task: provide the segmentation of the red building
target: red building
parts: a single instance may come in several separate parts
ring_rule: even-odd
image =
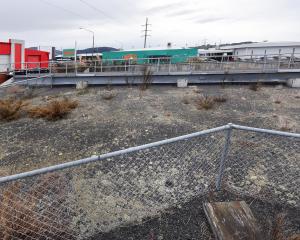
[[[14,70],[21,70],[39,68],[39,67],[44,68],[48,68],[49,62],[49,52],[42,51],[29,49],[25,49],[25,41],[21,40],[10,39],[9,42],[0,42],[0,72],[6,72]]]

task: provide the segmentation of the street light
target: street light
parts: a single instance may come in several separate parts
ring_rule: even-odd
[[[94,53],[94,31],[91,30],[83,27],[80,27],[79,29],[87,31],[93,34],[93,42],[92,49],[93,47],[92,54],[92,59],[93,61]]]

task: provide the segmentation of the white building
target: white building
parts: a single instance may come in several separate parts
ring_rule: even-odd
[[[239,45],[225,46],[220,48],[220,49],[225,50],[233,50],[233,55],[234,55],[242,59],[247,59],[252,57],[255,58],[263,57],[268,54],[268,57],[273,55],[275,57],[281,55],[279,56],[289,58],[291,57],[300,58],[300,42],[261,42],[259,43],[243,44]]]

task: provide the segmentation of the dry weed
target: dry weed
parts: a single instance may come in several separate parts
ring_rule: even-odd
[[[206,96],[202,96],[196,99],[196,108],[199,110],[203,109],[207,110],[211,109],[215,106],[215,102],[213,97]]]
[[[142,82],[140,86],[140,90],[143,91],[147,90],[151,85],[153,80],[152,77],[153,74],[151,70],[146,65],[143,69],[143,73]]]
[[[17,119],[20,117],[21,111],[24,106],[28,104],[22,100],[17,100],[10,98],[11,99],[0,100],[0,120],[5,121],[9,121]]]
[[[31,239],[45,239],[51,236],[56,238],[54,239],[65,239],[66,235],[69,235],[68,224],[69,219],[64,219],[59,223],[61,217],[61,208],[53,203],[46,205],[39,201],[41,199],[46,199],[45,196],[48,196],[49,192],[47,189],[54,189],[48,185],[58,181],[58,177],[53,174],[45,177],[38,183],[33,186],[29,187],[19,183],[11,184],[1,190],[1,194],[2,198],[0,204],[0,239],[27,239],[28,237]],[[56,194],[62,197],[65,194],[63,185],[56,187]],[[61,202],[63,203],[63,199],[61,197]]]
[[[291,131],[293,128],[293,124],[287,119],[280,117],[279,116],[278,123],[279,129],[282,131]]]
[[[221,96],[216,96],[213,98],[215,102],[222,103],[226,102],[227,100],[228,99],[224,96],[220,95]]]
[[[283,233],[285,220],[284,221],[285,215],[283,214],[278,214],[275,219],[275,223],[273,229],[271,239],[274,240],[284,240],[287,238],[285,238]]]
[[[44,106],[41,106],[33,107],[27,110],[30,117],[35,118],[46,118],[44,119],[55,121],[63,118],[78,106],[78,102],[74,100],[70,100],[67,98],[65,98],[61,100],[54,100]]]
[[[249,89],[253,91],[259,91],[261,88],[261,84],[258,82],[254,84],[250,84],[249,87]]]

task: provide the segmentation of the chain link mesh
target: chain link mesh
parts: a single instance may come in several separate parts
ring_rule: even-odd
[[[157,216],[163,210],[188,201],[195,196],[204,195],[214,187],[219,167],[220,156],[223,150],[225,136],[224,131],[196,137],[130,153],[73,168],[24,179],[1,185],[0,222],[0,237],[11,239],[84,239],[92,236],[100,232],[106,232],[116,227],[132,223],[140,223],[146,218]]]
[[[242,195],[247,195],[273,203],[287,204],[295,207],[299,207],[300,199],[300,192],[299,188],[300,182],[299,172],[300,168],[300,138],[282,136],[256,132],[249,132],[238,130],[234,130],[231,139],[230,147],[226,162],[225,173],[225,177],[226,181],[222,181],[230,190]]]
[[[158,216],[166,209],[184,204],[199,196],[204,196],[215,190],[217,178],[220,173],[221,161],[226,139],[226,130],[216,132],[116,156],[103,160],[33,177],[26,178],[0,185],[0,239],[86,239],[101,233],[108,232],[117,227],[141,223],[150,218]],[[238,130],[232,130],[228,153],[225,163],[222,187],[241,195],[247,195],[272,202],[279,202],[299,207],[299,169],[300,139],[255,132],[249,132]]]

